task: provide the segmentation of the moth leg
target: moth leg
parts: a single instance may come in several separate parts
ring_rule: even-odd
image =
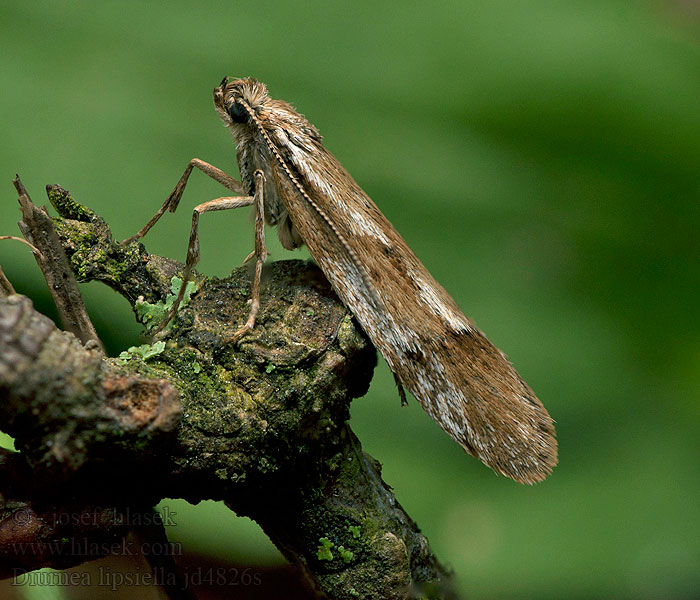
[[[267,252],[265,243],[264,220],[264,195],[263,191],[264,175],[261,170],[256,170],[254,174],[255,184],[255,193],[254,200],[256,209],[255,230],[255,240],[254,251],[244,262],[255,256],[256,260],[255,272],[251,294],[251,306],[248,318],[245,324],[236,332],[231,336],[223,340],[226,342],[235,343],[246,333],[254,327],[256,318],[260,307],[260,287],[263,264],[267,257]]]
[[[128,244],[143,237],[154,226],[164,213],[167,210],[174,213],[177,208],[190,175],[192,171],[195,167],[230,190],[238,194],[244,194],[245,192],[242,183],[227,174],[221,170],[197,158],[193,158],[188,164],[184,172],[173,191],[153,217],[134,235],[122,241],[122,244]]]
[[[404,388],[398,376],[392,371],[394,378],[398,391],[402,407],[408,406],[408,404]]]
[[[173,318],[177,312],[178,308],[184,297],[187,285],[191,278],[193,268],[199,260],[200,254],[198,231],[198,224],[200,214],[211,211],[232,209],[249,206],[256,201],[253,197],[248,196],[246,197],[225,197],[214,199],[196,206],[193,210],[191,230],[182,282],[176,299],[172,307],[165,318],[153,332],[153,336],[162,331]]]

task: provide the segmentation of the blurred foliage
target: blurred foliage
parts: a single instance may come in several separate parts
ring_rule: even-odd
[[[0,208],[0,234],[15,234],[18,214],[10,181],[17,171],[37,203],[46,183],[60,183],[110,222],[117,236],[130,236],[153,214],[194,155],[236,174],[234,147],[212,108],[211,91],[224,75],[253,75],[267,83],[272,95],[293,102],[321,131],[330,147],[457,301],[508,354],[558,422],[561,463],[548,481],[530,489],[497,477],[454,445],[413,402],[402,411],[387,367],[380,367],[368,397],[354,403],[352,424],[368,450],[384,464],[384,476],[445,561],[452,565],[466,594],[474,598],[563,597],[691,598],[700,591],[700,476],[698,202],[700,193],[700,12],[696,3],[680,1],[579,0],[518,2],[459,0],[438,3],[228,2],[4,2],[0,7],[0,73],[3,80],[0,173],[7,183]],[[177,527],[169,533],[190,548],[268,564],[283,559],[255,528],[215,507],[183,505]],[[253,226],[241,213],[219,213],[202,218],[202,272],[222,275],[241,262],[253,245]],[[89,310],[112,355],[137,344],[138,329],[125,301],[92,283],[84,288]],[[223,194],[216,184],[195,173],[178,214],[164,218],[145,240],[149,250],[184,260],[189,224],[189,206]],[[54,317],[43,282],[28,249],[6,241],[0,245],[0,263],[19,291],[31,296],[39,308]],[[294,256],[273,245],[273,260]]]

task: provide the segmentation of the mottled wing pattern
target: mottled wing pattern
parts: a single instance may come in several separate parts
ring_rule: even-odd
[[[540,402],[505,357],[460,310],[444,289],[433,278],[391,224],[330,152],[316,138],[304,138],[276,140],[279,153],[297,180],[337,229],[337,233],[310,207],[282,167],[274,170],[277,185],[291,218],[314,258],[400,380],[435,421],[468,452],[477,457],[493,469],[520,482],[533,483],[548,475],[556,463],[557,449],[552,420]],[[338,232],[355,253],[353,258],[338,241]]]
[[[406,389],[412,393],[431,417],[461,446],[496,471],[525,484],[545,479],[557,462],[557,446],[553,423],[544,407],[501,352],[475,326],[425,268],[399,234],[333,155],[324,148],[317,130],[285,102],[270,99],[264,86],[253,79],[224,83],[215,92],[215,104],[224,121],[231,126],[238,145],[238,161],[243,181],[253,186],[253,170],[264,170],[266,213],[269,223],[277,225],[282,244],[291,249],[303,241],[335,290],[354,315]],[[227,117],[224,91],[247,105],[252,123],[240,126]]]

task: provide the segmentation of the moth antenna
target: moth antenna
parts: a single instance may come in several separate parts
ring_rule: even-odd
[[[237,101],[245,108],[251,118],[255,123],[265,140],[267,145],[274,155],[276,159],[293,184],[308,203],[326,223],[349,255],[351,260],[363,279],[375,301],[379,300],[375,294],[363,268],[356,254],[347,241],[328,216],[309,195],[293,174],[273,143],[251,107],[246,101],[241,99]]]

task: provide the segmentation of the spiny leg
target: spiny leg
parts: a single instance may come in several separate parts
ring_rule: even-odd
[[[245,192],[242,183],[227,174],[221,170],[197,158],[193,158],[188,164],[184,172],[173,191],[153,217],[134,235],[122,241],[122,244],[128,244],[143,237],[157,222],[166,211],[175,212],[182,196],[183,192],[193,168],[196,167],[204,173],[218,182],[228,189],[238,194],[244,194]]]
[[[256,170],[254,174],[255,184],[255,194],[254,198],[256,210],[254,255],[256,258],[256,263],[251,295],[251,309],[246,323],[236,332],[231,336],[225,339],[226,342],[235,343],[246,333],[254,327],[256,318],[260,307],[260,287],[263,264],[267,257],[267,252],[265,243],[264,220],[264,173],[260,170]],[[245,261],[252,257],[250,255]]]
[[[199,215],[205,212],[231,209],[249,206],[255,202],[255,198],[249,196],[245,197],[225,197],[214,199],[196,206],[193,211],[191,230],[182,282],[176,299],[166,317],[153,332],[153,335],[160,333],[174,317],[177,312],[178,308],[184,297],[187,285],[191,277],[193,268],[199,260],[200,256],[198,229]],[[256,190],[256,197],[259,195]]]

